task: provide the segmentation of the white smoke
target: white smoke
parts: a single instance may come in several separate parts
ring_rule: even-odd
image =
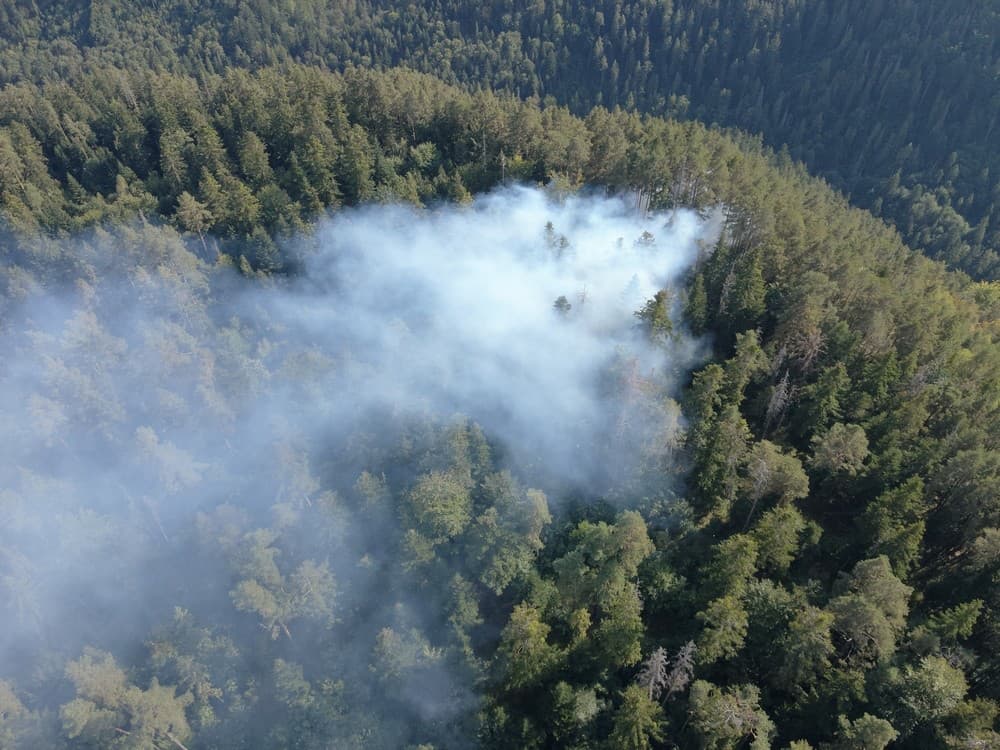
[[[560,202],[538,189],[516,188],[485,196],[472,207],[423,212],[401,207],[371,207],[339,215],[321,229],[317,241],[322,250],[308,261],[305,277],[292,291],[267,299],[270,315],[293,339],[310,344],[362,372],[341,382],[340,394],[355,407],[361,404],[404,411],[423,407],[442,414],[461,412],[482,423],[489,433],[515,451],[544,458],[550,468],[568,479],[585,479],[597,456],[579,454],[578,445],[594,441],[594,431],[606,428],[607,399],[600,382],[614,356],[627,356],[640,374],[669,385],[677,369],[690,363],[695,344],[679,334],[667,345],[652,346],[637,335],[635,311],[660,289],[669,288],[695,258],[704,227],[695,213],[684,211],[640,217],[621,200],[569,196]],[[553,305],[560,297],[566,301],[562,315]]]
[[[540,189],[511,188],[480,198],[472,205],[423,211],[395,205],[342,211],[320,225],[305,246],[302,272],[290,280],[248,281],[196,259],[169,229],[95,235],[65,243],[61,253],[80,265],[79,278],[47,291],[9,275],[0,342],[0,595],[8,620],[0,645],[0,677],[32,673],[41,693],[61,677],[57,661],[41,676],[36,652],[55,650],[72,659],[86,642],[128,652],[177,605],[199,611],[199,601],[227,607],[228,568],[211,569],[196,544],[195,515],[233,505],[258,525],[276,524],[282,534],[295,534],[290,496],[318,496],[329,483],[351,488],[367,457],[398,440],[393,427],[411,420],[449,421],[459,414],[477,422],[526,484],[544,487],[556,503],[558,489],[585,485],[592,494],[643,451],[656,453],[677,435],[679,415],[666,399],[700,350],[683,331],[674,294],[675,336],[653,342],[639,327],[635,312],[659,290],[671,288],[696,257],[706,227],[693,212],[640,216],[616,198],[573,196],[558,200]],[[346,598],[385,597],[372,612],[391,611],[394,593],[369,591],[362,577],[355,533],[341,533],[319,544]],[[347,476],[325,476],[316,466],[334,467]],[[646,384],[638,389],[621,384],[629,377]]]

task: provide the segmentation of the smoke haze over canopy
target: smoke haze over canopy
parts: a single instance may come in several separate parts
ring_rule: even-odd
[[[6,300],[6,324],[0,333],[0,550],[0,597],[11,617],[0,645],[0,680],[29,670],[41,692],[62,678],[58,666],[33,664],[40,647],[75,659],[84,643],[119,651],[141,648],[142,639],[177,606],[189,608],[207,624],[238,627],[243,618],[223,593],[243,574],[198,549],[208,518],[220,505],[243,518],[240,534],[271,525],[290,565],[307,554],[323,555],[338,584],[340,606],[365,605],[368,634],[385,626],[406,594],[373,591],[357,561],[368,553],[362,542],[396,520],[360,516],[322,533],[299,522],[324,493],[348,492],[369,462],[392,451],[408,420],[450,421],[460,414],[478,423],[517,476],[550,492],[562,486],[587,486],[592,493],[640,448],[614,436],[626,418],[631,436],[656,452],[675,439],[680,415],[666,396],[700,352],[680,328],[666,341],[650,342],[633,314],[660,289],[668,288],[694,260],[706,225],[691,212],[640,217],[619,199],[573,196],[558,200],[538,189],[511,188],[482,197],[471,206],[422,211],[393,205],[342,211],[319,226],[301,273],[291,280],[252,283],[196,259],[170,230],[143,227],[79,238],[63,249],[83,262],[77,280],[58,292],[28,285]],[[332,629],[340,643],[356,646],[355,679],[366,679],[370,645],[344,615]],[[412,689],[415,715],[433,715],[424,690]],[[426,604],[409,602],[426,629],[437,621]],[[617,382],[631,374],[656,387],[631,391]]]
[[[635,312],[660,289],[668,286],[694,259],[703,224],[690,212],[640,218],[619,200],[571,197],[558,203],[538,189],[518,188],[485,196],[472,207],[423,212],[397,207],[373,207],[345,213],[325,225],[319,232],[320,253],[308,261],[305,276],[290,292],[265,297],[270,319],[280,322],[284,335],[318,347],[341,362],[348,402],[398,410],[427,409],[439,414],[459,412],[479,421],[493,437],[512,447],[530,447],[529,455],[541,456],[564,478],[582,478],[598,456],[581,455],[574,446],[589,432],[602,427],[607,408],[599,380],[616,352],[633,359],[642,373],[669,379],[676,367],[689,363],[691,343],[680,337],[669,347],[649,346],[637,336]],[[552,304],[563,296],[571,308],[559,316]]]

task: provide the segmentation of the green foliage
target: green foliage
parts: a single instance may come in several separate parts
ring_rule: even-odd
[[[739,685],[727,690],[702,680],[698,680],[691,686],[689,720],[700,747],[710,750],[720,750],[748,741],[748,746],[754,750],[766,750],[771,747],[770,741],[774,730],[774,724],[759,705],[760,697],[759,690],[751,685]]]
[[[882,750],[898,737],[898,733],[890,723],[878,717],[866,714],[851,722],[844,716],[840,716],[838,720],[840,726],[837,739],[828,746],[831,750]]]
[[[800,512],[790,505],[782,505],[771,509],[762,515],[752,532],[752,536],[757,543],[758,553],[758,563],[761,568],[781,575],[787,574],[789,567],[801,550],[806,523],[805,519]]]
[[[937,508],[935,519],[942,527],[940,531],[949,533],[961,546],[971,541],[976,529],[1000,526],[1000,450],[977,447],[969,450],[960,450],[938,469],[931,480],[929,489],[935,497]]]
[[[684,310],[686,321],[695,335],[701,335],[707,330],[708,320],[708,301],[703,273],[699,273],[695,276],[690,288]]]
[[[712,419],[704,437],[704,445],[695,453],[695,468],[698,491],[698,508],[707,520],[713,517],[723,521],[728,519],[740,485],[740,469],[745,459],[750,437],[749,427],[735,405],[730,405]]]
[[[541,621],[539,610],[523,603],[515,607],[503,631],[497,652],[502,671],[503,684],[510,689],[523,689],[532,686],[548,674],[556,664],[560,656],[558,650],[547,641],[551,628]]]
[[[381,12],[364,45],[333,47],[352,24],[325,26],[326,4],[238,8],[219,37],[195,18],[186,48],[168,44],[156,73],[128,64],[188,11],[167,3],[145,11],[107,3],[43,32],[26,4],[0,16],[4,46],[30,28],[49,42],[0,58],[3,75],[27,77],[47,67],[57,37],[115,40],[121,48],[95,47],[85,73],[69,60],[44,84],[17,83],[0,92],[0,199],[9,233],[0,238],[0,318],[19,308],[46,311],[52,290],[75,290],[56,337],[63,355],[46,359],[24,404],[5,403],[4,418],[41,446],[59,446],[68,429],[86,429],[95,451],[148,478],[151,497],[120,499],[114,484],[95,477],[96,499],[66,485],[42,448],[4,476],[0,502],[0,597],[17,633],[39,631],[38,603],[51,596],[25,554],[42,543],[24,508],[64,495],[80,512],[52,519],[55,560],[75,528],[96,549],[149,548],[169,580],[145,648],[112,643],[116,657],[80,647],[103,636],[83,631],[12,664],[0,687],[0,747],[407,747],[475,737],[486,747],[768,747],[966,747],[995,745],[1000,548],[998,479],[1000,336],[996,284],[972,284],[909,252],[894,233],[750,138],[617,110],[595,109],[583,120],[554,104],[458,90],[411,72],[259,65],[296,56],[336,67],[356,55],[376,58],[422,37],[384,35],[408,14]],[[376,448],[382,424],[363,425],[345,449],[295,450],[296,402],[276,431],[273,458],[237,480],[275,502],[250,518],[238,495],[218,493],[224,469],[177,442],[171,426],[152,425],[148,413],[162,407],[182,429],[209,415],[228,424],[282,372],[353,365],[292,350],[279,331],[254,331],[214,316],[238,267],[252,284],[283,284],[298,268],[281,238],[308,229],[319,212],[363,200],[461,201],[504,180],[549,181],[566,193],[587,182],[625,193],[642,208],[720,206],[721,236],[691,271],[687,298],[654,297],[638,317],[647,334],[662,340],[688,325],[714,347],[684,393],[684,415],[666,459],[615,483],[602,498],[588,486],[546,494],[521,483],[503,451],[461,418],[444,427],[418,419],[396,446]],[[555,81],[578,34],[609,79],[601,101],[641,101],[657,55],[719,63],[715,11],[703,5],[649,7],[632,5],[510,14],[510,28],[543,23],[548,46],[509,34],[500,48],[426,45],[417,66],[503,79],[508,86],[586,97],[591,88]],[[969,243],[968,233],[934,238],[931,228],[956,226],[957,185],[989,184],[969,172],[964,151],[938,180],[949,195],[918,194],[919,158],[912,156],[883,209],[896,218],[920,211],[905,235],[925,238],[933,252]],[[94,226],[137,295],[155,296],[160,315],[136,324],[157,353],[157,368],[139,373],[114,314],[111,274],[86,235],[69,250],[52,236]],[[804,24],[812,43],[845,26],[851,7],[723,4],[718,11],[756,19],[743,38]],[[747,82],[792,41],[785,31],[741,60]],[[982,190],[960,209],[977,216],[975,244],[997,247]],[[933,82],[945,73],[921,67],[920,96],[941,120]],[[499,9],[476,7],[467,36],[489,35]],[[183,527],[173,513],[194,494],[205,504],[197,522]],[[267,44],[308,11],[294,50]],[[882,165],[896,163],[885,127],[864,137],[886,148]],[[45,349],[43,335],[30,330],[17,345]],[[841,39],[847,59],[858,42],[859,27]],[[255,71],[224,69],[227,56],[238,57]],[[694,23],[703,41],[669,32]],[[225,450],[240,453],[240,434],[230,431]],[[910,13],[907,4],[858,12]],[[679,100],[645,104],[678,112]],[[57,2],[36,13],[70,12]],[[791,100],[770,107],[798,112]]]
[[[831,634],[835,619],[835,615],[812,606],[808,606],[796,614],[789,625],[788,631],[780,645],[781,663],[776,677],[778,685],[783,688],[800,687],[811,684],[827,673],[834,650]]]
[[[573,530],[569,540],[572,546],[569,552],[553,562],[556,586],[559,593],[559,611],[575,631],[591,636],[592,651],[603,661],[622,666],[634,665],[641,657],[641,641],[644,629],[641,617],[642,602],[635,580],[640,565],[653,551],[653,545],[648,536],[645,523],[640,515],[633,511],[625,511],[614,524],[582,522]]]
[[[611,734],[609,738],[610,746],[627,750],[649,750],[664,739],[664,722],[662,708],[652,700],[640,686],[634,685],[626,688],[622,697],[622,704],[615,712]]]
[[[761,253],[756,249],[743,253],[735,259],[729,269],[721,288],[720,306],[716,319],[723,329],[734,335],[743,331],[755,329],[760,322],[765,311],[766,285],[761,270]]]
[[[575,689],[566,682],[559,682],[552,689],[552,737],[562,747],[581,747],[587,745],[587,737],[591,729],[591,724],[600,710],[600,703],[593,689],[583,688]]]
[[[853,661],[883,661],[892,655],[897,637],[903,628],[908,610],[908,602],[912,589],[893,576],[886,556],[859,562],[849,576],[842,574],[836,585],[837,596],[829,602],[829,609],[834,616],[834,629],[843,640],[843,649],[847,658]]]
[[[222,75],[233,64],[250,68],[301,61],[337,69],[357,65],[385,68],[401,64],[468,87],[506,89],[520,96],[549,96],[581,113],[599,105],[633,107],[658,115],[688,116],[761,134],[771,143],[789,145],[773,158],[779,169],[791,170],[790,157],[801,159],[831,183],[892,220],[914,246],[971,273],[995,278],[997,272],[996,155],[989,147],[995,129],[996,101],[980,94],[992,85],[992,40],[999,24],[994,7],[966,0],[946,9],[915,2],[873,6],[859,2],[806,6],[787,0],[765,6],[685,0],[667,5],[641,0],[623,6],[570,2],[556,10],[522,1],[486,9],[458,0],[398,13],[370,6],[332,7],[313,2],[273,5],[257,0],[236,10],[223,2],[197,7],[173,0],[151,7],[112,3],[85,9],[67,2],[12,7],[5,15],[0,53],[0,82],[72,76],[89,64]],[[684,178],[661,193],[669,202],[705,205],[704,184],[687,162],[651,152],[645,157],[651,168],[670,167]],[[625,186],[616,157],[626,148],[621,132],[596,116],[603,138],[588,156],[601,165],[598,180],[614,187]],[[75,135],[87,130],[60,123],[68,154],[98,170],[104,156]],[[418,147],[427,99],[411,95],[399,126]],[[470,148],[479,160],[500,154],[493,140],[480,137]],[[508,177],[528,172],[515,161],[525,151],[510,149]],[[433,160],[424,153],[413,159],[416,170],[433,169]],[[549,149],[569,154],[572,139],[559,139]],[[135,142],[130,116],[121,128],[123,139]],[[362,194],[365,188],[345,178],[345,193]],[[117,108],[123,120],[131,114],[126,98]],[[355,154],[344,159],[345,172],[359,164]],[[178,122],[198,142],[199,128]],[[254,128],[265,142],[265,128]]]
[[[457,475],[433,472],[419,479],[409,494],[409,508],[420,532],[436,543],[446,541],[462,532],[471,519],[472,504],[468,488],[464,480]]]
[[[666,343],[673,331],[673,323],[670,316],[671,300],[668,290],[659,290],[654,297],[646,302],[642,308],[635,313],[650,340],[656,342]]]
[[[837,423],[822,435],[814,436],[812,443],[813,453],[810,464],[815,468],[832,474],[843,473],[853,476],[864,469],[864,462],[868,455],[868,441],[864,431],[860,426]]]
[[[858,523],[869,546],[868,554],[882,554],[889,558],[895,574],[900,577],[905,577],[918,560],[925,529],[926,506],[923,498],[924,486],[920,477],[914,477],[899,487],[885,492],[868,505]]]
[[[336,592],[336,583],[326,563],[318,564],[310,560],[303,561],[290,575],[282,575],[275,560],[281,552],[271,544],[276,539],[273,533],[261,530],[246,535],[237,552],[235,567],[243,578],[229,594],[237,610],[254,614],[259,618],[261,626],[276,640],[282,633],[291,639],[290,625],[295,619],[306,618],[328,623],[333,621],[333,609]]]
[[[886,676],[886,683],[882,690],[889,702],[893,725],[904,735],[911,733],[920,726],[929,724],[949,714],[958,707],[968,691],[968,684],[962,671],[949,664],[947,660],[939,656],[927,656],[917,665],[908,665],[901,670],[893,670]]]
[[[703,571],[702,578],[706,592],[722,595],[733,593],[740,596],[756,571],[760,550],[754,538],[748,535],[739,534],[732,536],[715,546],[711,559]]]
[[[535,556],[544,546],[541,537],[543,530],[551,521],[546,496],[539,490],[522,490],[507,472],[487,476],[483,482],[483,491],[489,502],[489,507],[473,521],[469,534],[468,547],[472,556],[482,565],[479,581],[498,594],[519,578],[526,577],[532,572]]]
[[[802,406],[798,411],[799,421],[798,430],[801,435],[811,434],[815,436],[824,431],[843,414],[841,402],[850,385],[849,377],[845,366],[841,361],[823,370],[817,380],[803,389]]]
[[[783,453],[778,445],[765,440],[754,444],[747,459],[747,479],[745,491],[752,500],[758,500],[768,497],[774,497],[786,503],[807,497],[809,490],[808,478],[799,459],[794,456]]]
[[[191,734],[184,710],[194,700],[188,692],[177,696],[175,688],[161,685],[155,677],[146,691],[128,683],[126,676],[109,654],[88,649],[81,658],[67,664],[67,675],[74,685],[77,697],[62,707],[60,714],[67,736],[71,738],[81,737],[87,742],[109,746],[143,749],[155,747],[164,742],[176,744],[185,742]]]
[[[748,622],[747,613],[737,597],[729,595],[710,601],[705,610],[697,614],[697,619],[705,626],[697,642],[698,647],[699,663],[710,664],[720,659],[727,659],[735,656],[743,645],[747,630]]]
[[[962,638],[968,638],[972,633],[983,607],[983,600],[973,600],[941,612],[935,613],[928,619],[927,628],[945,642],[953,643]]]

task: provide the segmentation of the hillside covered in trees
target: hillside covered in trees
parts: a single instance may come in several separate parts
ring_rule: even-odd
[[[0,91],[0,198],[7,221],[0,244],[0,382],[0,595],[8,618],[0,646],[0,748],[743,748],[972,748],[997,746],[1000,705],[1000,293],[995,282],[972,282],[906,248],[896,233],[787,161],[701,125],[596,108],[580,119],[566,108],[485,92],[473,94],[411,71],[332,73],[296,64],[191,76],[97,64],[68,82],[17,83]],[[603,299],[596,281],[524,303],[526,283],[498,293],[496,277],[455,284],[466,359],[440,367],[424,348],[451,335],[431,314],[450,275],[464,280],[465,252],[490,247],[488,190],[524,183],[549,185],[536,227],[510,222],[535,239],[519,257],[539,274],[582,262],[599,225],[560,217],[579,200],[618,202],[602,221],[635,221],[611,248],[675,270],[659,290],[634,300],[636,283],[613,290],[616,303],[635,312],[594,323],[610,345],[587,377],[534,354],[564,351]],[[443,410],[433,395],[522,377],[548,384],[526,413],[545,413],[583,382],[602,418],[516,430],[519,399],[472,388],[459,413]],[[527,303],[551,337],[529,350],[496,323]],[[699,250],[680,265],[678,232],[696,219]],[[444,270],[429,272],[434,232],[441,231]],[[412,205],[412,215],[349,207],[370,203]],[[380,362],[369,341],[409,356]],[[390,255],[392,232],[401,232],[411,251]],[[447,234],[447,215],[472,229]]]
[[[402,64],[468,87],[501,89],[523,96],[551,97],[582,117],[594,106],[637,108],[648,113],[689,118],[759,134],[776,151],[787,145],[790,156],[898,227],[909,245],[981,279],[1000,277],[1000,164],[995,144],[1000,116],[1000,11],[993,0],[847,2],[787,0],[757,2],[688,0],[585,3],[578,0],[520,1],[485,4],[461,0],[405,5],[381,0],[339,3],[298,0],[280,3],[171,0],[151,5],[95,0],[88,2],[13,3],[0,10],[0,82],[66,80],[96,64],[189,74],[222,73],[232,65],[255,68],[291,60],[342,71],[349,64],[387,68]]]

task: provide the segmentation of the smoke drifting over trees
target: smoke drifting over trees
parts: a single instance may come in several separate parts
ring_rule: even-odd
[[[0,128],[0,749],[466,748],[989,748],[997,744],[1000,714],[1000,288],[950,273],[904,246],[899,235],[759,144],[697,125],[597,108],[582,120],[550,102],[519,101],[483,90],[471,95],[409,70],[336,74],[299,65],[194,77],[97,66],[74,83],[24,84],[3,89]],[[658,210],[687,208],[714,219],[703,227],[683,210],[648,221],[616,203],[578,198],[587,184]],[[482,193],[512,181],[553,184],[551,204],[530,190],[485,198]],[[338,208],[398,201],[421,207],[478,200],[464,209]]]
[[[524,463],[530,456],[539,470],[575,482],[593,479],[601,446],[613,421],[621,417],[620,389],[607,379],[648,378],[662,386],[670,385],[695,352],[678,321],[677,336],[660,339],[635,313],[659,291],[671,298],[670,285],[695,258],[703,224],[690,211],[641,219],[616,200],[571,198],[557,205],[539,191],[523,188],[486,196],[473,208],[420,213],[404,208],[368,208],[324,226],[316,238],[323,251],[311,261],[304,281],[289,294],[265,297],[269,317],[293,338],[320,347],[333,362],[331,372],[345,400],[332,393],[331,408],[367,414],[368,409],[470,415]],[[562,310],[554,309],[558,298],[567,301]]]
[[[681,321],[675,283],[696,258],[707,227],[693,212],[639,217],[618,199],[571,197],[559,200],[537,189],[513,188],[483,197],[471,206],[422,211],[393,206],[344,211],[292,245],[302,272],[288,281],[248,282],[225,263],[197,257],[211,247],[142,223],[63,242],[61,291],[10,282],[0,368],[0,487],[0,596],[9,615],[0,646],[0,678],[17,681],[7,713],[37,742],[127,742],[237,748],[240,737],[267,737],[262,746],[397,746],[431,740],[455,747],[473,743],[471,721],[482,681],[491,679],[482,656],[501,634],[484,626],[480,610],[510,609],[531,570],[554,504],[563,496],[613,498],[626,485],[636,492],[652,471],[662,492],[681,471],[674,457],[682,418],[671,395],[700,354]],[[641,519],[625,512],[619,526],[622,532]]]

